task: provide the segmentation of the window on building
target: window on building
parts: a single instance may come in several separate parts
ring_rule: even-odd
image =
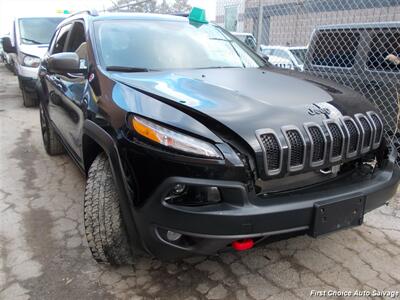
[[[325,31],[319,32],[315,43],[313,47],[312,64],[322,66],[335,67],[350,68],[353,66],[359,43],[360,36],[358,32],[354,32],[349,30],[336,30],[334,31]]]
[[[237,30],[238,12],[238,7],[236,6],[228,6],[226,7],[225,8],[225,29],[231,32],[235,32]]]

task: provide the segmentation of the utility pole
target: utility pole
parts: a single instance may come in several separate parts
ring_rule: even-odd
[[[258,15],[258,19],[257,36],[257,49],[256,47],[257,52],[259,52],[261,43],[262,35],[263,17],[263,0],[259,0]]]

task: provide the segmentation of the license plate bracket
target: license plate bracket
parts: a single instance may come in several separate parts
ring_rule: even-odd
[[[318,202],[314,204],[314,218],[313,227],[311,232],[311,236],[315,237],[342,229],[361,225],[363,223],[365,202],[366,196],[361,196],[359,197],[355,197],[350,199]]]

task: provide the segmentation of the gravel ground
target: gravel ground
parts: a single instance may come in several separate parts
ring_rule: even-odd
[[[304,236],[270,244],[244,253],[229,253],[214,257],[194,257],[175,263],[166,263],[149,257],[140,259],[135,265],[118,268],[95,264],[88,249],[83,230],[82,202],[85,180],[77,168],[67,156],[50,157],[46,154],[41,141],[38,108],[24,109],[16,78],[0,64],[0,256],[0,299],[190,299],[309,299],[312,291],[331,290],[351,291],[358,290],[400,291],[400,194],[387,206],[368,214],[364,225],[354,229],[338,232],[322,238],[314,239]]]

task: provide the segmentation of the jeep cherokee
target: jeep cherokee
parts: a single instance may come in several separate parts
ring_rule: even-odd
[[[385,141],[381,116],[371,104],[358,93],[329,81],[298,72],[274,68],[225,30],[206,21],[197,9],[189,17],[147,14],[111,14],[81,13],[64,20],[58,27],[39,70],[41,84],[40,117],[43,140],[46,151],[51,155],[67,152],[87,177],[84,199],[84,224],[89,247],[96,261],[117,264],[133,262],[135,256],[146,253],[165,259],[179,258],[193,254],[212,254],[231,249],[246,250],[272,236],[307,233],[315,237],[340,229],[360,225],[365,213],[387,203],[396,192],[400,171],[394,163],[396,152]]]

